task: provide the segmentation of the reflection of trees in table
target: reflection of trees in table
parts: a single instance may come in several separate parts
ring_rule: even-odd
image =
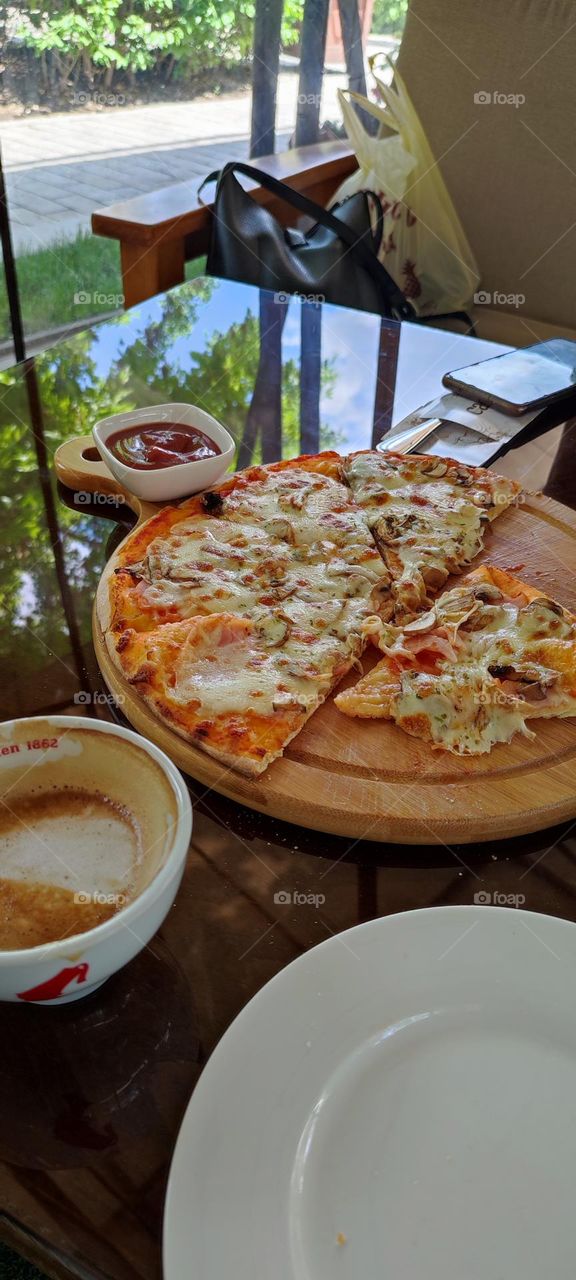
[[[320,398],[322,381],[321,334],[321,308],[318,304],[303,302],[301,313],[301,382],[300,405],[300,447],[302,453],[314,453],[320,451]]]
[[[259,351],[253,391],[246,419],[243,435],[238,448],[237,463],[239,468],[249,464],[253,456],[256,439],[260,436],[262,462],[276,461],[282,452],[282,334],[287,312],[287,303],[279,300],[273,295],[261,290],[259,308]]]
[[[0,612],[2,619],[0,651],[5,688],[17,680],[24,691],[28,683],[51,665],[50,706],[69,700],[78,683],[77,665],[70,662],[71,641],[62,600],[56,561],[63,555],[66,577],[75,587],[75,605],[80,633],[88,636],[91,602],[101,570],[101,531],[83,515],[81,505],[72,512],[57,503],[57,523],[52,520],[51,481],[46,472],[44,490],[38,452],[44,439],[48,460],[62,437],[83,432],[115,402],[103,381],[94,377],[94,365],[90,358],[91,336],[85,333],[59,352],[51,353],[35,364],[44,420],[33,422],[34,400],[30,401],[30,374],[27,382],[22,370],[0,373]],[[14,654],[18,652],[18,665],[14,669]],[[12,636],[22,637],[16,646]]]
[[[6,686],[17,680],[21,688],[50,670],[50,706],[65,702],[77,686],[77,673],[70,661],[71,639],[59,582],[57,540],[62,554],[66,579],[72,586],[79,635],[89,637],[92,602],[105,558],[104,546],[108,529],[79,503],[71,509],[56,501],[57,528],[50,531],[46,502],[39,479],[36,443],[41,435],[49,461],[61,440],[88,433],[99,417],[148,404],[170,401],[195,402],[225,423],[239,443],[235,466],[339,445],[340,433],[321,421],[319,397],[330,397],[336,379],[332,360],[321,359],[320,337],[321,309],[302,307],[302,340],[305,353],[302,368],[296,355],[282,361],[282,331],[288,305],[263,292],[259,318],[247,310],[244,318],[210,334],[201,350],[182,350],[184,338],[193,338],[202,303],[208,302],[217,282],[201,280],[145,305],[140,313],[122,316],[116,323],[118,350],[107,370],[99,360],[98,331],[89,330],[54,348],[32,362],[43,420],[35,423],[23,369],[0,373],[0,611],[2,619],[0,653]],[[8,654],[14,655],[17,646],[8,643],[9,634],[21,635],[17,669],[8,670]],[[98,513],[114,521],[117,508],[102,506]]]
[[[265,463],[281,457],[292,457],[300,453],[313,453],[325,448],[336,447],[345,435],[321,423],[320,408],[320,395],[331,396],[335,380],[333,362],[321,358],[321,333],[322,311],[320,306],[303,302],[301,306],[301,337],[299,366],[294,359],[282,362],[282,333],[289,303],[275,301],[269,293],[261,292],[260,299],[258,366],[255,373],[253,393],[237,458],[237,467],[246,466],[253,460],[260,436],[260,458]]]
[[[138,393],[126,408],[146,403],[180,401],[194,403],[221,420],[239,443],[234,468],[298,454],[303,449],[299,434],[310,436],[303,424],[305,415],[313,412],[318,421],[315,448],[336,447],[344,435],[320,421],[319,396],[330,397],[335,383],[335,371],[331,360],[321,361],[318,403],[314,412],[309,402],[301,420],[301,385],[305,379],[305,359],[317,359],[317,354],[302,341],[301,364],[296,357],[283,358],[281,340],[288,304],[262,290],[258,318],[248,309],[242,319],[231,322],[225,329],[213,331],[205,340],[203,349],[186,351],[186,368],[182,362],[178,341],[188,336],[195,322],[197,300],[207,301],[218,285],[216,281],[200,281],[155,300],[155,317],[122,351],[108,377],[108,387]],[[321,309],[313,308],[319,314],[321,324]]]
[[[104,561],[102,545],[105,528],[78,502],[71,510],[59,501],[53,506],[53,482],[43,461],[49,463],[57,445],[70,436],[88,434],[97,418],[150,402],[148,384],[160,358],[168,359],[169,348],[195,324],[200,303],[208,299],[214,286],[208,281],[162,299],[157,324],[137,333],[119,357],[108,376],[98,371],[96,333],[91,329],[48,351],[27,366],[0,374],[0,659],[3,665],[4,685],[25,714],[27,690],[41,679],[46,683],[48,704],[53,709],[70,701],[78,686],[82,664],[78,636],[89,637],[92,603]],[[102,508],[98,513],[115,520],[116,507]],[[63,599],[63,582],[72,586],[73,599]],[[134,319],[123,315],[117,323],[120,331]],[[37,709],[42,703],[38,690],[33,697]],[[20,639],[16,647],[9,638],[15,635]],[[14,698],[14,688],[20,689],[20,697]]]
[[[391,430],[400,337],[399,325],[383,318],[380,325],[380,338],[379,343],[371,444],[374,448],[386,433]]]
[[[200,305],[210,298],[215,282],[199,281],[191,288],[172,293],[149,308],[156,318],[121,345],[123,329],[136,324],[138,317],[124,315],[116,323],[120,352],[109,374],[98,372],[96,330],[87,330],[30,362],[28,380],[23,368],[0,373],[0,609],[3,621],[0,660],[10,632],[23,633],[18,668],[20,682],[45,667],[50,650],[56,655],[53,701],[57,702],[75,673],[65,667],[71,644],[58,582],[56,539],[63,547],[66,577],[73,586],[80,633],[89,636],[92,601],[103,565],[103,527],[77,505],[73,510],[57,503],[58,530],[50,529],[37,449],[44,447],[49,462],[57,445],[70,436],[88,434],[98,418],[150,402],[154,388],[162,389],[162,371],[170,372],[172,347],[197,321]],[[99,512],[113,519],[117,510],[112,506]],[[33,405],[36,390],[39,406]]]

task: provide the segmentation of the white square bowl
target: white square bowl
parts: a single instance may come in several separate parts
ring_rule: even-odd
[[[159,502],[182,498],[201,491],[213,485],[224,476],[234,456],[235,442],[229,432],[213,417],[193,404],[171,403],[120,413],[99,420],[93,427],[93,438],[103,460],[124,490],[150,502]],[[133,426],[135,430],[157,422],[176,425],[193,426],[207,435],[223,450],[220,454],[163,468],[141,469],[129,466],[120,461],[107,446],[108,439],[116,432]]]

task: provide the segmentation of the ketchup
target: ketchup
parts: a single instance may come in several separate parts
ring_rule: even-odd
[[[111,434],[106,441],[107,446],[116,458],[127,466],[143,470],[164,468],[219,455],[222,451],[216,442],[200,430],[190,425],[165,422],[150,422],[138,429],[131,427],[121,429]]]

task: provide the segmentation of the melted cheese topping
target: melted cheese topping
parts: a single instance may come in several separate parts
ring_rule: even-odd
[[[320,542],[324,538],[339,546],[351,543],[368,545],[369,541],[363,515],[351,501],[349,490],[344,485],[328,477],[295,468],[284,472],[270,473],[261,481],[252,481],[246,486],[240,485],[224,497],[221,513],[225,519],[261,528],[280,541],[284,539],[302,545]]]
[[[481,508],[504,507],[516,499],[521,487],[514,481],[482,468],[472,468],[454,461],[433,456],[403,456],[376,451],[353,454],[345,469],[345,475],[357,501],[363,507],[378,506],[382,493],[397,490],[406,491],[417,485],[434,486],[438,494],[446,491],[448,495],[464,491],[468,500]]]
[[[201,715],[209,719],[222,714],[242,714],[250,711],[266,716],[286,707],[302,709],[303,713],[312,710],[331,688],[335,678],[346,670],[354,656],[354,640],[345,643],[337,636],[317,635],[289,625],[278,614],[268,614],[249,636],[206,652],[198,649],[197,645],[184,645],[176,666],[176,682],[170,693],[171,698],[181,705],[197,704]]]
[[[514,500],[514,483],[435,458],[401,459],[368,452],[351,459],[346,476],[354,494],[333,478],[296,468],[239,483],[212,504],[212,513],[185,515],[149,545],[143,561],[130,567],[135,586],[129,588],[141,610],[182,619],[212,615],[209,627],[192,629],[177,650],[176,663],[166,680],[165,697],[179,706],[194,708],[202,719],[254,713],[269,717],[285,708],[306,715],[321,701],[363,648],[366,619],[378,608],[382,618],[391,607],[390,577],[372,540],[371,528],[394,575],[394,594],[404,612],[418,611],[428,591],[438,589],[450,570],[462,567],[479,552],[487,510]],[[506,691],[490,673],[490,664],[509,667],[510,630],[515,628],[525,643],[541,644],[545,620],[532,609],[518,622],[518,606],[502,599],[489,606],[474,595],[466,603],[451,594],[436,606],[430,628],[440,629],[423,670],[417,670],[418,642],[397,628],[382,628],[381,642],[387,653],[400,657],[402,668],[393,715],[400,725],[456,752],[486,751],[518,730],[526,732],[524,700]]]
[[[199,517],[179,524],[175,532],[165,538],[156,539],[149,547],[146,561],[132,568],[143,578],[141,589],[142,603],[151,607],[177,608],[179,617],[190,617],[197,614],[229,611],[247,615],[267,594],[275,604],[295,588],[289,577],[290,549],[272,542],[260,531],[243,529],[220,520],[207,527],[207,519]]]
[[[429,736],[432,742],[457,754],[475,754],[487,752],[497,743],[509,741],[516,732],[528,733],[518,699],[502,697],[495,700],[493,686],[480,666],[455,669],[440,675],[427,675],[419,673],[403,673],[401,680],[401,690],[395,701],[394,719],[399,726],[420,736]],[[422,733],[421,716],[425,717],[427,733]]]
[[[319,630],[338,620],[339,635],[344,636],[346,627],[357,628],[367,614],[380,606],[388,591],[389,576],[361,514],[345,486],[328,477],[295,469],[282,473],[269,473],[262,480],[239,486],[223,497],[218,515],[194,515],[174,525],[167,535],[156,538],[149,546],[145,560],[131,566],[137,610],[179,619],[224,612],[252,618],[266,608],[285,606],[291,617],[295,600],[309,605],[307,624]],[[342,617],[342,602],[350,604]]]
[[[253,712],[269,717],[282,708],[298,709],[303,715],[314,709],[363,648],[362,623],[387,595],[390,579],[363,516],[345,487],[329,478],[294,469],[235,487],[224,495],[215,515],[190,514],[149,545],[145,560],[130,567],[137,584],[132,588],[141,609],[164,610],[180,619],[228,613],[253,624],[249,635],[240,631],[217,640],[218,627],[209,629],[210,643],[203,649],[195,628],[181,650],[164,696],[180,706],[191,706],[202,719]]]
[[[441,586],[450,572],[456,572],[471,562],[483,546],[483,528],[490,512],[501,510],[514,499],[518,487],[512,482],[487,472],[484,476],[468,468],[435,457],[398,459],[392,455],[365,453],[353,457],[346,470],[346,476],[356,500],[360,505],[394,575],[393,589],[400,616],[412,614],[429,601],[427,592]]]
[[[402,728],[459,754],[488,752],[496,742],[509,741],[515,732],[529,733],[525,720],[537,716],[576,715],[576,625],[559,607],[541,598],[528,603],[520,598],[505,598],[498,589],[463,585],[441,597],[429,614],[407,627],[384,626],[371,619],[366,626],[394,666],[400,670],[399,686],[393,700],[392,716]]]
[[[373,546],[352,545],[339,549],[327,541],[301,548],[255,539],[250,543],[250,530],[238,525],[223,529],[221,520],[217,538],[200,519],[195,529],[187,528],[184,534],[157,540],[150,546],[146,561],[131,568],[142,578],[136,589],[141,606],[157,609],[175,610],[181,618],[216,612],[233,612],[241,616],[252,616],[254,610],[286,604],[295,599],[319,604],[328,617],[333,603],[355,601],[354,614],[365,616],[374,590],[386,591],[388,580],[379,555]],[[241,541],[229,542],[229,529],[240,530]]]
[[[576,638],[576,628],[572,619],[558,606],[542,597],[526,603],[526,598],[507,598],[497,590],[492,589],[492,598],[485,600],[482,586],[469,588],[464,585],[446,593],[437,601],[433,612],[437,625],[450,627],[458,631],[459,641],[470,657],[487,659],[494,662],[500,659],[530,659],[545,645],[569,652],[575,661],[574,645]]]

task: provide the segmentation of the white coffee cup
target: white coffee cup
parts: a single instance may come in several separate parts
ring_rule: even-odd
[[[85,931],[20,949],[0,949],[0,1000],[59,1004],[86,996],[129,961],[149,942],[169,911],[182,879],[192,830],[192,812],[188,790],[178,770],[161,750],[134,732],[114,724],[83,717],[47,716],[0,723],[0,815],[21,835],[20,844],[0,843],[0,877],[37,882],[74,891],[74,903],[104,900],[105,896],[127,902],[105,921]],[[20,817],[34,811],[26,806],[52,805],[55,796],[61,797],[65,815],[67,796],[94,798],[94,811],[106,813],[106,826],[96,828],[89,803],[85,828],[79,818],[40,829]],[[2,864],[2,846],[13,859],[7,870]]]

